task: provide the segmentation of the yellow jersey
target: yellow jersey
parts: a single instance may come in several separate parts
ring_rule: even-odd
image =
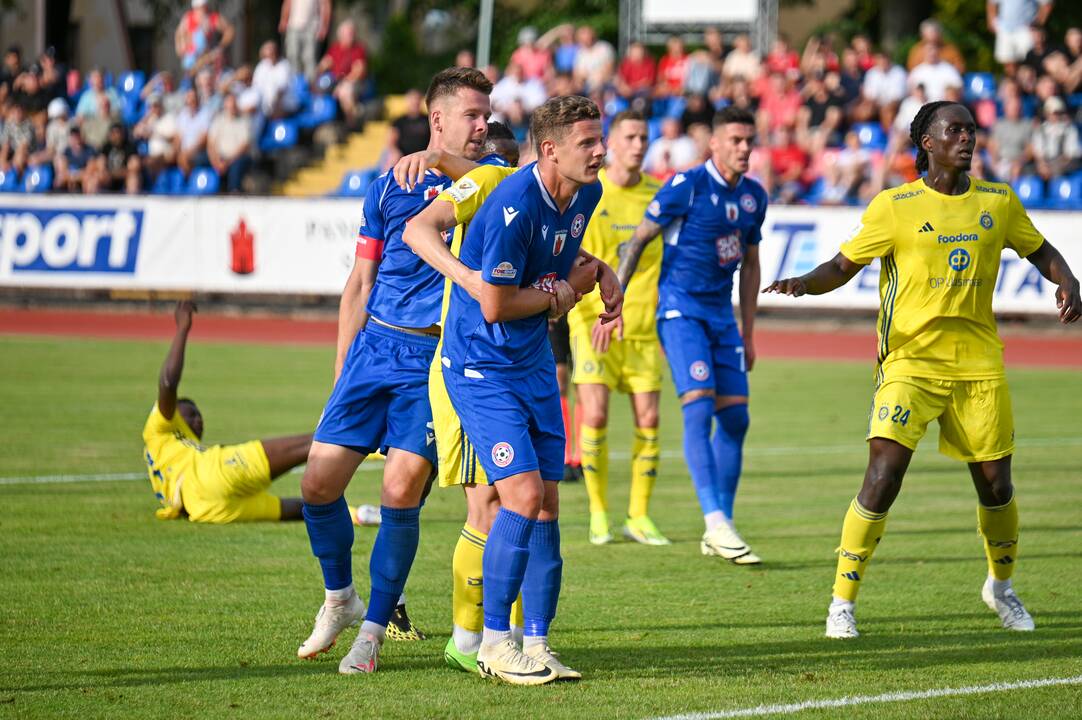
[[[581,247],[615,269],[618,263],[620,246],[630,239],[635,229],[642,220],[647,207],[663,185],[643,172],[638,183],[630,187],[619,187],[608,178],[603,168],[598,175],[603,187],[603,195],[590,220]],[[622,313],[624,325],[623,338],[631,340],[657,340],[656,322],[655,318],[658,300],[658,285],[663,249],[662,242],[652,242],[647,244],[641,256],[637,269],[626,290]],[[589,335],[604,305],[597,288],[585,297],[567,314],[571,335]]]
[[[180,491],[182,481],[187,477],[195,477],[198,458],[206,450],[179,412],[175,410],[172,419],[165,418],[155,404],[147,419],[142,432],[144,443],[144,458],[147,465],[149,479],[156,496],[163,506],[155,512],[160,519],[170,519],[178,517],[184,507]]]
[[[1001,342],[991,306],[1004,246],[1025,257],[1038,249],[1045,240],[1032,223],[1015,193],[1006,184],[982,181],[971,177],[969,190],[959,195],[944,195],[927,186],[922,179],[880,192],[868,207],[852,237],[840,246],[841,253],[855,263],[866,265],[876,258],[881,259],[879,284],[881,303],[877,328],[879,379],[887,373],[950,380],[977,380],[1001,377],[1004,373]]]

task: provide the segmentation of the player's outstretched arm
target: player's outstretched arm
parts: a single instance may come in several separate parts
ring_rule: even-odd
[[[753,338],[754,324],[757,308],[757,297],[761,276],[759,249],[758,244],[748,244],[745,250],[740,269],[740,278],[739,297],[741,320],[741,333],[745,349],[745,367],[749,372],[753,369],[756,357]]]
[[[1060,322],[1066,324],[1076,322],[1082,314],[1082,301],[1079,282],[1072,272],[1066,261],[1057,249],[1045,240],[1038,249],[1026,257],[1046,279],[1057,285],[1056,296]]]
[[[452,254],[442,234],[453,229],[457,223],[453,204],[449,201],[437,199],[416,216],[409,220],[403,233],[403,241],[429,265],[446,277],[463,288],[476,300],[480,300],[481,281],[479,272],[471,270]]]
[[[171,419],[175,413],[178,389],[182,374],[187,340],[192,324],[192,316],[197,308],[192,300],[182,300],[177,303],[174,314],[177,330],[159,375],[158,390],[158,410],[165,419]]]
[[[376,279],[380,260],[357,256],[352,270],[340,299],[336,355],[334,377],[336,383],[340,374],[350,346],[359,331],[366,325],[368,318],[366,309],[368,298]]]
[[[424,150],[401,157],[393,168],[392,172],[396,182],[402,190],[411,191],[416,184],[422,180],[428,169],[436,169],[456,181],[477,167],[478,163],[438,150]]]
[[[621,288],[626,288],[637,267],[638,263],[647,244],[661,233],[663,226],[648,219],[644,219],[633,233],[631,239],[620,248],[619,255],[620,259],[616,273]]]
[[[777,280],[762,290],[763,293],[773,293],[789,295],[796,297],[806,294],[817,295],[832,291],[844,285],[850,280],[861,270],[863,266],[850,260],[843,253],[838,253],[834,258],[820,265],[808,273],[800,277]]]

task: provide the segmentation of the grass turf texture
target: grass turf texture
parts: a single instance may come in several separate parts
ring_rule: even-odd
[[[576,484],[562,489],[565,575],[553,640],[568,662],[585,673],[584,682],[529,690],[503,686],[446,669],[440,656],[450,628],[450,560],[465,509],[459,491],[434,491],[423,514],[422,542],[408,587],[410,613],[431,638],[423,643],[387,643],[378,675],[339,677],[335,668],[354,631],[320,662],[297,661],[294,649],[309,631],[323,591],[302,524],[204,526],[155,520],[153,496],[146,481],[0,485],[0,576],[2,580],[0,717],[251,717],[644,718],[666,714],[1082,674],[1082,567],[1079,563],[1082,443],[1077,434],[1078,372],[1010,371],[1019,442],[1015,471],[1023,526],[1017,586],[1038,624],[1035,634],[1007,633],[978,598],[986,567],[976,529],[975,498],[965,469],[936,453],[934,430],[918,452],[860,598],[860,639],[845,643],[822,638],[840,522],[863,474],[871,369],[868,364],[765,361],[753,372],[752,430],[737,512],[739,527],[766,562],[758,569],[733,567],[698,553],[701,520],[680,451],[680,415],[671,388],[664,393],[661,470],[651,514],[674,544],[660,549],[619,542],[599,548],[588,545],[585,488]],[[139,431],[153,399],[165,343],[0,338],[0,425],[5,429],[0,477],[142,471]],[[314,424],[329,388],[332,349],[197,344],[190,347],[182,394],[196,398],[206,415],[208,440],[229,442],[303,431]],[[799,717],[897,718],[918,716],[1044,718],[1082,715],[1082,687],[1072,686],[800,713]],[[610,492],[615,525],[626,507],[629,435],[627,402],[617,397],[609,438],[615,454]],[[352,502],[376,502],[378,473],[361,470],[346,494]],[[355,570],[362,595],[367,593],[367,557],[375,530],[357,529]],[[278,494],[297,495],[299,475],[275,483]]]

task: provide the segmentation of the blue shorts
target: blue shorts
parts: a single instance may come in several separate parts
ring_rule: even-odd
[[[518,473],[539,471],[542,480],[557,481],[562,480],[565,439],[559,390],[554,371],[513,379],[468,377],[445,366],[443,371],[448,393],[473,451],[486,473],[490,484]]]
[[[688,317],[678,317],[658,320],[658,333],[669,364],[678,396],[694,390],[713,390],[717,396],[748,396],[748,388],[743,343],[736,325],[721,330],[702,320]]]
[[[327,403],[314,435],[315,441],[342,446],[367,454],[378,449],[385,454],[389,446],[422,456],[435,466],[437,461],[428,391],[428,373],[439,338],[407,333],[370,321],[363,332],[358,333],[351,346],[340,376]]]

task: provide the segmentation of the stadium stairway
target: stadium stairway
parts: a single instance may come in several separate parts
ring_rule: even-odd
[[[294,176],[282,183],[277,194],[294,197],[322,196],[335,192],[339,187],[345,174],[352,170],[363,170],[377,165],[387,142],[390,121],[404,113],[405,102],[403,96],[389,96],[384,99],[385,120],[366,121],[363,132],[351,134],[345,143],[332,145],[328,148],[322,160],[300,170]]]

